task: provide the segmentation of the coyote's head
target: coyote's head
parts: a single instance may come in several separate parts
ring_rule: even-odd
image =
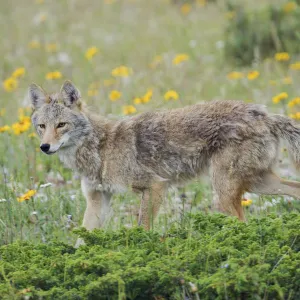
[[[66,81],[63,85],[59,93],[48,95],[42,88],[35,84],[31,84],[29,88],[29,96],[31,100],[33,108],[33,113],[31,119],[41,140],[40,149],[47,154],[53,154],[60,149],[78,145],[83,138],[88,134],[91,125],[81,110],[80,93],[76,87],[69,81]]]

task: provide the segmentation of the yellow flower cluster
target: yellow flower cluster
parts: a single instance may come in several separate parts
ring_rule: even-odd
[[[39,49],[41,47],[40,42],[36,41],[37,40],[32,40],[32,41],[28,43],[28,47],[32,49]]]
[[[133,100],[135,104],[138,104],[147,103],[151,100],[153,93],[152,89],[148,89],[146,93],[141,97],[137,97],[133,99],[135,100]]]
[[[242,199],[241,204],[243,207],[247,207],[251,205],[253,201],[250,199]]]
[[[291,66],[289,66],[291,70],[300,70],[300,61],[299,61],[297,62],[296,62],[292,64],[289,65]]]
[[[16,135],[20,135],[20,134],[25,132],[28,131],[31,125],[31,122],[30,117],[22,115],[19,117],[19,121],[13,124],[12,124],[11,128],[14,134]]]
[[[278,104],[279,102],[288,98],[288,94],[285,92],[281,92],[283,93],[280,93],[272,98],[272,100],[274,104]]]
[[[36,190],[29,190],[29,191],[17,198],[17,199],[18,202],[22,202],[26,200],[28,200],[34,196],[37,192]]]
[[[127,66],[121,65],[122,66],[117,67],[112,70],[111,75],[115,77],[128,77],[131,73],[132,75],[132,69],[128,68]]]
[[[227,78],[233,80],[240,79],[244,77],[244,74],[241,72],[235,71],[233,71],[227,74]]]
[[[289,117],[293,119],[300,120],[300,112],[297,112],[293,114],[289,114]]]
[[[86,59],[90,61],[98,52],[99,51],[97,47],[93,46],[93,47],[88,48],[85,54]]]
[[[10,130],[10,126],[6,125],[2,127],[0,127],[0,133],[6,132]]]
[[[54,71],[52,72],[48,72],[45,77],[47,80],[51,80],[58,79],[62,78],[62,73],[59,71]]]
[[[169,90],[164,94],[164,98],[166,101],[173,100],[177,100],[179,97],[178,93],[174,90]]]
[[[290,57],[289,53],[285,52],[278,52],[280,53],[276,53],[274,57],[276,61],[287,61],[291,58]]]
[[[21,68],[18,68],[13,72],[11,77],[15,78],[16,79],[17,79],[24,76],[25,72],[25,68],[23,67],[19,67]]]
[[[182,14],[185,15],[189,14],[191,10],[191,5],[187,3],[186,3],[182,5],[180,9]]]
[[[288,102],[288,107],[291,108],[295,106],[296,105],[300,104],[300,97],[296,97],[294,98]]]
[[[55,43],[50,43],[45,45],[45,50],[50,53],[52,52],[56,52],[58,48],[57,44]]]
[[[128,106],[123,106],[123,114],[127,115],[136,113],[137,111],[137,109],[132,105],[126,105]]]
[[[19,67],[21,68],[17,68],[11,75],[11,76],[3,81],[3,87],[5,91],[10,92],[14,91],[18,86],[18,79],[24,76],[25,72],[25,68],[23,67]]]
[[[249,72],[248,72],[247,76],[248,80],[253,80],[259,77],[260,73],[258,71],[254,70]]]
[[[283,9],[285,13],[288,13],[295,10],[297,8],[297,4],[295,2],[289,1],[291,2],[286,2],[288,3],[284,4]]]
[[[178,65],[185,61],[189,60],[189,56],[186,54],[179,54],[175,56],[172,62],[174,65]]]
[[[112,90],[109,95],[109,97],[111,101],[115,101],[119,99],[122,95],[122,93],[120,91],[116,90]]]

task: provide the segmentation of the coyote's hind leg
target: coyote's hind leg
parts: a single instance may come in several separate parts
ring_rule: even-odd
[[[215,209],[225,214],[238,217],[240,220],[245,221],[245,218],[243,208],[241,204],[242,196],[245,191],[243,186],[243,182],[241,178],[230,173],[229,168],[226,164],[222,164],[216,161],[212,165],[212,180],[213,190],[215,194],[214,196],[213,205]]]
[[[254,193],[266,195],[287,195],[295,198],[300,199],[300,182],[294,181],[285,180],[279,177],[273,173],[269,172],[261,176],[261,180],[257,183],[252,184],[249,189],[249,191]]]
[[[152,184],[150,188],[144,190],[142,194],[141,204],[140,207],[138,224],[142,226],[147,230],[149,230],[158,212],[165,195],[166,189],[166,183],[162,182],[157,182],[153,184]]]

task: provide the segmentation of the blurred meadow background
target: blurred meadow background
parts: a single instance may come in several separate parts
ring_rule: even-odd
[[[167,0],[104,0],[100,1],[64,0],[59,1],[43,0],[0,0],[1,65],[0,72],[2,84],[0,88],[0,244],[7,244],[17,240],[29,240],[35,242],[46,242],[53,238],[73,244],[76,238],[71,229],[80,226],[86,203],[81,193],[79,178],[69,170],[64,169],[57,156],[46,156],[40,152],[38,139],[30,123],[30,105],[27,95],[27,87],[33,81],[49,92],[58,91],[64,80],[71,79],[80,90],[84,101],[95,111],[102,115],[117,118],[158,109],[168,109],[216,99],[240,100],[264,104],[273,112],[285,114],[300,121],[300,20],[300,1],[283,1],[265,0],[257,1],[197,0],[193,1]],[[162,233],[175,223],[184,222],[185,213],[192,211],[210,212],[212,195],[209,179],[204,176],[201,180],[193,182],[183,188],[172,188],[154,225]],[[279,215],[285,212],[300,210],[300,203],[288,197],[259,197],[247,193],[242,201],[248,216],[263,217],[273,212]],[[139,201],[132,193],[115,196],[112,202],[112,217],[105,227],[117,230],[122,225],[131,227],[137,224]],[[282,147],[282,158],[279,162],[278,174],[286,178],[299,179],[288,160],[286,152]]]

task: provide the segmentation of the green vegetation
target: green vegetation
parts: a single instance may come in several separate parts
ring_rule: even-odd
[[[186,299],[268,299],[300,299],[300,239],[299,235],[300,221],[300,213],[291,213],[278,217],[271,215],[267,218],[251,218],[248,224],[242,223],[236,219],[217,214],[210,215],[196,214],[185,218],[184,225],[174,226],[163,235],[151,231],[147,232],[140,228],[124,229],[106,232],[100,229],[88,234],[85,230],[78,230],[79,235],[85,239],[87,245],[76,250],[67,244],[53,242],[46,245],[39,244],[35,245],[29,242],[18,242],[0,248],[1,259],[0,263],[1,273],[0,293],[3,299],[21,299],[27,295],[32,299],[57,299]]]
[[[240,1],[233,3],[228,1],[228,11],[227,16],[229,20],[226,28],[225,47],[225,57],[238,64],[247,65],[272,57],[278,52],[286,52],[290,54],[298,54],[300,51],[300,35],[299,31],[300,25],[300,9],[296,2],[291,1],[279,4],[274,2],[263,8],[253,9],[246,8]]]

